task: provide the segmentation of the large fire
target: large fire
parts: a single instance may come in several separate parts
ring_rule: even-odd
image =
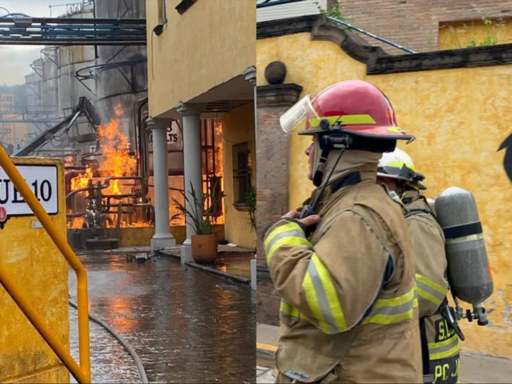
[[[136,174],[137,159],[129,155],[130,145],[128,139],[124,133],[119,127],[119,119],[112,119],[110,122],[99,127],[98,134],[103,152],[103,157],[98,170],[101,176],[113,176],[117,177],[128,176],[132,176]],[[108,195],[118,195],[123,193],[119,187],[119,180],[113,180],[108,188],[102,192]],[[116,116],[118,116],[118,111],[116,108]]]
[[[99,166],[97,170],[99,176],[103,177],[116,176],[114,177],[131,176],[136,174],[137,159],[130,155],[130,144],[127,137],[120,127],[120,122],[118,118],[124,114],[123,107],[119,104],[115,106],[114,111],[116,118],[111,119],[107,124],[100,125],[98,129],[98,134],[102,155],[97,155],[100,157]],[[87,187],[88,183],[93,177],[93,170],[88,167],[85,172],[71,180],[71,189],[75,190],[79,188]],[[112,180],[108,188],[102,192],[107,195],[119,195],[123,193],[119,184],[119,180]]]
[[[94,170],[88,166],[85,171],[71,180],[71,190],[75,190],[87,187],[90,180],[93,180],[95,174],[102,179],[109,177],[135,176],[137,168],[137,158],[130,155],[130,143],[126,135],[121,128],[119,118],[123,116],[124,112],[122,107],[119,103],[114,109],[115,117],[105,124],[98,127],[99,147],[95,156],[98,161],[98,167]],[[102,190],[103,195],[119,195],[132,192],[130,186],[124,186],[117,180],[111,180],[108,188]],[[83,224],[83,218],[75,218],[67,224],[73,228],[81,228]],[[122,227],[133,226],[150,226],[150,224],[145,222],[129,223],[123,220]]]
[[[224,192],[224,180],[223,163],[223,159],[222,124],[218,123],[215,127],[215,138],[217,143],[215,153],[216,158],[215,167],[215,175],[220,177],[221,191]],[[224,212],[221,212],[221,216],[216,219],[216,224],[225,224],[224,217]]]
[[[71,180],[71,190],[75,190],[88,187],[90,180],[103,181],[108,177],[137,176],[137,157],[130,154],[131,146],[129,140],[120,125],[120,119],[124,114],[123,107],[119,104],[114,107],[114,117],[107,123],[98,127],[98,136],[99,140],[97,152],[94,156],[98,162],[98,166],[89,166],[80,174]],[[215,156],[215,164],[214,175],[220,178],[220,190],[224,192],[222,126],[219,121],[214,128],[215,147],[213,156]],[[117,196],[131,193],[131,186],[125,184],[119,180],[111,180],[108,188],[102,190],[102,195],[112,195]],[[179,192],[170,192],[170,217],[176,217],[171,221],[172,225],[185,225],[185,219],[180,213],[171,198],[183,199]],[[121,227],[150,227],[150,223],[139,220],[130,223],[123,215],[121,222]],[[72,228],[82,228],[84,224],[84,218],[79,217],[68,220],[68,226]],[[171,177],[170,186],[179,189],[184,188],[182,177]],[[107,227],[116,227],[117,219],[115,215],[105,222]],[[224,212],[220,212],[220,216],[216,218],[215,224],[224,224]],[[206,183],[203,183],[203,193],[209,193]],[[177,180],[179,185],[173,185],[173,179]]]

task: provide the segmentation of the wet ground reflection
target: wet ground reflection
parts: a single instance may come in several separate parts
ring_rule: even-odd
[[[132,345],[144,362],[150,382],[187,383],[219,382],[228,383],[255,382],[255,296],[248,286],[228,283],[219,278],[188,267],[182,268],[179,263],[168,258],[153,259],[145,264],[127,263],[125,255],[98,255],[79,256],[88,270],[90,301],[90,310],[108,323]],[[72,297],[76,295],[75,283],[71,280],[70,291]],[[101,362],[107,365],[117,363],[113,359]]]

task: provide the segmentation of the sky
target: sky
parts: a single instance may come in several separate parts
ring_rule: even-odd
[[[24,83],[24,76],[28,74],[32,71],[29,65],[36,59],[40,57],[40,51],[44,46],[20,46],[0,45],[0,84],[14,85]],[[36,17],[55,17],[66,12],[65,4],[82,2],[79,0],[0,0],[0,15],[5,15],[7,12],[2,7],[6,8],[10,13],[22,13]],[[48,8],[51,4],[52,9]]]

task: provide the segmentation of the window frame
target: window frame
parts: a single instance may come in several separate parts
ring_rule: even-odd
[[[233,207],[240,211],[249,211],[250,208],[246,201],[244,196],[242,196],[242,191],[245,187],[247,189],[246,193],[249,193],[252,183],[251,176],[252,178],[251,155],[250,142],[248,141],[237,143],[232,145],[232,151],[233,183]],[[240,154],[245,155],[245,163],[247,164],[244,168],[240,168]],[[246,184],[244,188],[241,188],[242,184]]]

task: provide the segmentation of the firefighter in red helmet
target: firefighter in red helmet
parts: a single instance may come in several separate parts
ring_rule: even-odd
[[[368,383],[423,383],[415,277],[415,267],[412,245],[401,205],[390,198],[384,187],[376,184],[378,163],[383,153],[395,150],[397,140],[412,141],[412,137],[397,126],[392,105],[378,88],[367,82],[357,80],[338,83],[313,96],[307,95],[281,117],[281,127],[289,134],[303,127],[299,134],[313,136],[313,142],[306,152],[310,161],[309,177],[317,188],[302,207],[269,224],[263,233],[266,258],[275,288],[282,297],[280,314],[281,324],[279,346],[276,356],[277,383]]]

